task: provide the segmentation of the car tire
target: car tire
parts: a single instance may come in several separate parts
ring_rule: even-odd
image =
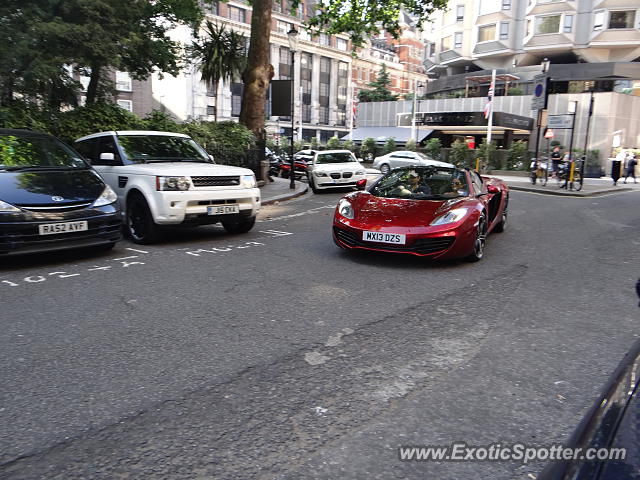
[[[126,217],[125,222],[126,232],[133,242],[139,244],[148,244],[156,242],[160,235],[160,227],[154,221],[149,206],[143,196],[135,193],[127,202]]]
[[[318,193],[319,191],[319,190],[316,186],[315,181],[314,181],[312,176],[310,176],[309,179],[309,184],[314,194]]]
[[[390,170],[390,166],[387,164],[382,164],[380,167],[380,172],[384,175],[386,175]]]
[[[486,217],[484,213],[482,213],[478,221],[478,226],[476,231],[476,235],[474,241],[474,245],[472,253],[466,259],[471,262],[478,262],[483,258],[484,254],[484,250],[486,241],[487,227]]]
[[[509,198],[507,197],[505,201],[505,205],[502,213],[502,217],[500,222],[495,226],[493,231],[499,233],[504,232],[506,225],[508,213],[508,210],[507,210]]]
[[[227,232],[231,234],[240,234],[249,232],[254,226],[256,221],[256,216],[247,219],[239,220],[235,220],[221,221],[222,225]]]

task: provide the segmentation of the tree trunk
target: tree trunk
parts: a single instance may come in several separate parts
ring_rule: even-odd
[[[87,88],[86,103],[87,105],[95,103],[97,98],[98,86],[100,81],[101,73],[101,67],[96,64],[91,64],[91,72],[90,81]]]
[[[252,130],[263,152],[266,139],[265,128],[265,106],[269,84],[274,74],[273,68],[269,61],[269,57],[272,4],[272,0],[253,0],[250,44],[247,59],[247,67],[243,74],[244,88],[239,122]]]

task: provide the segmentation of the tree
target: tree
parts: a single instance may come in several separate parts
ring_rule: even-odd
[[[326,145],[327,149],[332,149],[330,150],[336,149],[340,149],[341,147],[341,143],[338,137],[337,136],[333,136],[328,140]]]
[[[449,161],[458,167],[462,167],[466,166],[467,161],[467,157],[469,149],[466,143],[460,140],[455,140],[451,147],[451,157]]]
[[[483,158],[487,165],[500,168],[500,162],[496,155],[497,148],[495,142],[487,143],[487,139],[485,137],[478,148],[479,156]]]
[[[440,138],[432,138],[426,141],[425,148],[426,155],[435,160],[439,160],[441,156],[442,144]]]
[[[524,160],[524,156],[527,150],[527,142],[523,141],[513,141],[508,149],[507,160],[507,170],[515,169],[520,162],[527,163]]]
[[[375,139],[368,137],[363,140],[361,147],[361,155],[366,159],[370,155],[375,158],[377,151],[377,143]]]
[[[410,151],[416,151],[417,147],[416,145],[416,141],[414,139],[410,139],[406,142],[405,146],[405,150]]]
[[[194,42],[190,50],[192,56],[197,63],[202,79],[214,93],[216,107],[214,111],[214,121],[217,121],[218,91],[219,81],[239,77],[246,67],[246,54],[245,49],[246,37],[233,30],[227,30],[225,22],[217,26],[207,19],[205,26],[206,39],[200,42]]]
[[[385,64],[383,64],[376,79],[368,85],[370,89],[368,90],[360,90],[358,94],[359,101],[365,102],[394,101],[398,99],[397,95],[392,94],[388,87],[391,83],[391,80]]]
[[[402,11],[417,19],[416,26],[419,30],[436,9],[446,9],[448,0],[387,0],[383,3],[373,0],[329,0],[315,4],[317,14],[309,19],[306,26],[313,33],[323,32],[330,35],[341,33],[349,33],[354,48],[361,47],[367,37],[379,32],[382,28],[397,38],[400,30],[400,15]],[[264,142],[264,126],[266,97],[269,83],[273,75],[273,68],[269,63],[269,58],[272,0],[252,0],[252,11],[251,35],[247,61],[248,65],[243,76],[245,87],[242,100],[240,122],[248,127]],[[292,14],[297,11],[303,0],[292,0],[290,4]]]
[[[391,136],[386,142],[384,146],[384,152],[385,154],[390,153],[396,150],[397,150],[397,145],[395,139]]]

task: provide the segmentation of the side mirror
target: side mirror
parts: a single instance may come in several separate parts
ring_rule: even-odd
[[[487,185],[487,189],[488,193],[492,194],[496,194],[500,193],[500,189],[494,185]]]
[[[367,184],[367,179],[361,179],[356,182],[356,189],[361,191],[365,189]]]
[[[108,152],[104,152],[100,154],[100,163],[104,165],[116,165],[115,157],[114,153]]]
[[[214,163],[215,163],[214,157],[210,154],[208,154],[208,156],[211,162]]]

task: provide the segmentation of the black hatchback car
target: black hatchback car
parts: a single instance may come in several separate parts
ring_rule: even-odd
[[[121,214],[115,193],[82,158],[79,154],[52,136],[28,130],[0,129],[0,256],[79,247],[97,246],[107,249],[112,247],[121,237]]]

